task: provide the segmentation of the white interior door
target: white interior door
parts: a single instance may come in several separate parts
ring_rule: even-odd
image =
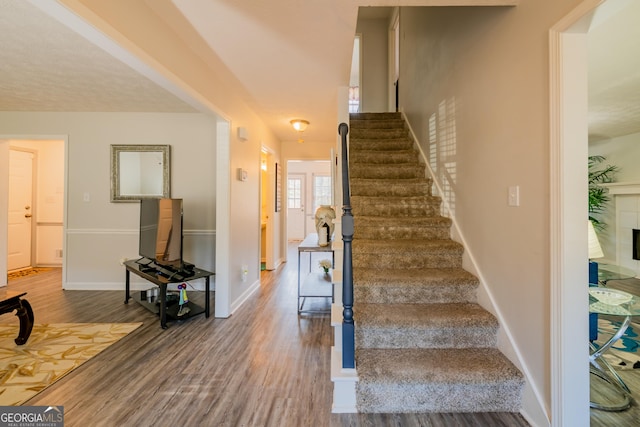
[[[303,240],[306,235],[305,214],[306,190],[305,174],[289,174],[287,180],[287,204],[288,208],[287,217],[287,235],[289,240]]]
[[[8,271],[14,270],[31,266],[32,218],[33,207],[32,202],[33,168],[33,153],[16,150],[10,150],[9,171],[9,192],[8,215]]]

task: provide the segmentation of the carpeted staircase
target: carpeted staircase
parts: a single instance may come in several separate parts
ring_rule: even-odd
[[[516,412],[520,410],[523,375],[496,347],[498,324],[496,318],[476,303],[477,278],[461,268],[463,247],[449,238],[451,221],[440,215],[440,199],[431,195],[431,180],[425,177],[425,167],[421,162],[400,113],[361,113],[350,115],[350,154],[351,200],[355,222],[353,246],[354,306],[356,326],[356,363],[358,376],[356,399],[358,412],[383,413],[414,412]]]

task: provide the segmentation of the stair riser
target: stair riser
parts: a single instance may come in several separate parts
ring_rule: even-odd
[[[383,197],[387,196],[396,197],[405,197],[430,196],[431,180],[426,180],[416,183],[387,183],[373,184],[357,182],[351,182],[351,195],[356,196]]]
[[[383,140],[367,139],[355,139],[351,138],[349,143],[350,145],[350,157],[354,153],[361,150],[368,151],[392,151],[396,150],[400,151],[413,150],[413,142],[407,138]]]
[[[385,139],[404,138],[408,138],[409,132],[405,129],[373,129],[361,128],[359,129],[352,129],[351,134],[351,138],[356,139]]]
[[[388,205],[390,204],[378,204],[371,201],[371,199],[360,201],[354,201],[355,198],[352,198],[352,212],[355,217],[361,215],[386,217],[390,216],[397,217],[415,217],[434,216],[440,213],[440,202],[434,203],[403,203]]]
[[[360,113],[350,113],[350,120],[370,120],[374,121],[381,120],[402,120],[402,114],[398,112],[371,113],[364,112]]]
[[[356,387],[358,413],[423,413],[440,412],[444,413],[461,412],[519,412],[521,405],[521,397],[522,381],[502,381],[483,384],[458,384],[454,383],[442,384],[435,383],[423,384],[379,384],[357,382]]]
[[[350,129],[352,133],[359,129],[404,129],[405,125],[404,121],[400,119],[396,119],[392,120],[350,120]]]
[[[399,226],[393,226],[385,227],[360,225],[356,224],[354,236],[357,238],[368,239],[438,239],[439,240],[449,238],[449,227],[429,227],[409,226],[405,227]]]
[[[354,286],[354,300],[359,303],[392,304],[417,304],[440,303],[476,303],[476,284],[458,285],[452,285],[448,284],[424,286],[400,286],[396,287],[392,284],[381,286]]]
[[[402,164],[394,165],[380,165],[356,164],[350,166],[350,176],[355,179],[359,178],[364,179],[406,179],[425,178],[425,169],[423,165]]]
[[[422,252],[418,253],[373,254],[369,254],[355,253],[355,250],[352,257],[353,267],[380,269],[389,269],[393,268],[400,269],[431,268],[460,268],[462,265],[461,256],[452,254],[435,254],[429,255]]]
[[[373,151],[353,151],[349,159],[352,166],[358,164],[393,164],[414,163],[418,163],[418,152],[404,150],[399,152],[381,151],[377,152]]]
[[[356,329],[356,348],[383,348],[387,349],[400,348],[480,348],[495,347],[497,339],[497,327],[484,327],[444,328],[440,327],[434,328],[421,328],[381,327],[368,327],[360,323]]]

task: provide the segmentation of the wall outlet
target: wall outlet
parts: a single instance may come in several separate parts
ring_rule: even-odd
[[[56,249],[55,250],[55,258],[62,258],[63,256],[63,250],[60,248]]]

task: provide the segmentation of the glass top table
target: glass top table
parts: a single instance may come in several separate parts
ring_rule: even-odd
[[[591,349],[590,358],[590,372],[612,386],[620,398],[620,402],[615,404],[604,404],[591,401],[589,405],[593,408],[609,411],[620,411],[629,408],[631,401],[631,391],[614,369],[602,356],[627,330],[633,316],[640,316],[640,297],[626,292],[602,286],[591,286],[589,290],[589,312],[599,314],[624,317],[624,319],[620,326],[613,336],[598,348],[593,343],[589,344]]]
[[[611,264],[602,263],[598,263],[598,279],[599,283],[605,284],[611,280],[622,280],[636,277],[636,271],[629,268],[617,265]]]

